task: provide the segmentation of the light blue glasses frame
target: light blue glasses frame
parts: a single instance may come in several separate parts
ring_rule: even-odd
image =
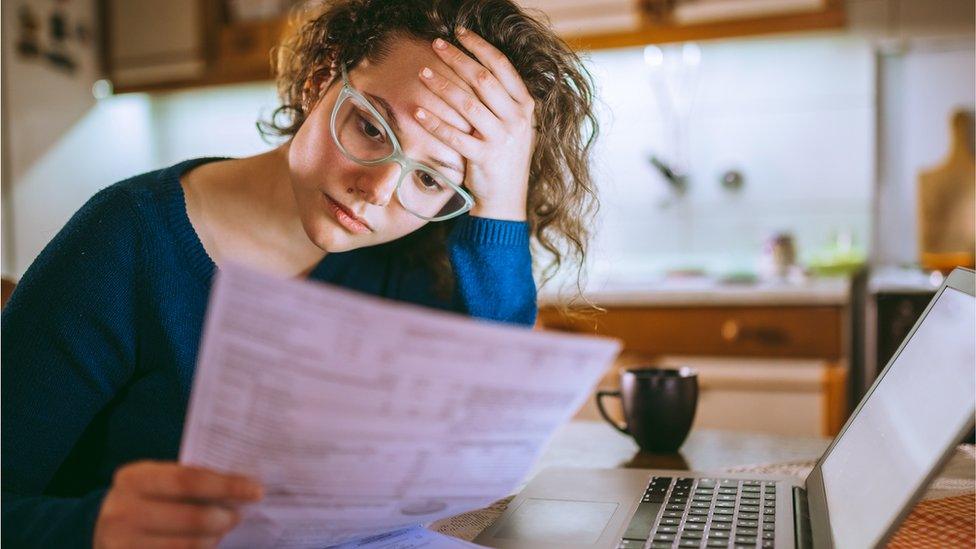
[[[465,213],[473,207],[474,201],[470,194],[437,170],[426,164],[408,157],[404,154],[398,139],[387,121],[375,107],[357,90],[350,83],[345,65],[341,66],[343,85],[332,112],[330,122],[330,129],[333,140],[345,157],[360,165],[373,166],[393,162],[399,164],[401,171],[394,191],[401,205],[412,214],[427,221],[442,221],[456,217]],[[336,128],[337,117],[344,102],[350,98],[354,98],[370,112],[383,127],[392,144],[392,151],[388,156],[374,160],[364,160],[356,157],[346,150],[338,136]],[[412,210],[408,204],[404,203],[400,193],[402,182],[408,174],[412,173],[416,168],[433,174],[449,186],[463,199],[464,203],[458,210],[442,216],[429,217]]]

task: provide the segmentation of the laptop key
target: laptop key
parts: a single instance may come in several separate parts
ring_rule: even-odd
[[[665,525],[677,525],[681,523],[680,518],[663,518],[660,522],[660,524]]]
[[[672,545],[670,542],[653,542],[650,547],[653,549],[671,549]]]
[[[682,540],[679,545],[679,547],[694,547],[696,548],[700,546],[700,540]]]
[[[686,523],[691,524],[705,524],[707,521],[707,516],[690,516],[686,519]]]
[[[663,517],[668,518],[679,518],[683,515],[683,511],[665,511],[663,515]]]
[[[697,531],[686,531],[681,534],[682,539],[696,539],[700,540],[703,536],[703,532]]]
[[[710,532],[722,531],[726,531],[726,532],[730,531],[732,527],[731,523],[720,522],[716,522],[712,521],[714,522],[710,525]]]
[[[708,516],[709,513],[709,509],[691,509],[689,512],[689,516]]]
[[[737,528],[736,533],[745,536],[756,536],[759,532],[753,528]]]
[[[675,538],[676,534],[662,533],[657,533],[653,539],[653,541],[658,542],[672,542]]]
[[[730,537],[730,533],[727,531],[713,530],[709,532],[708,538],[711,539],[713,538],[718,539],[723,539],[728,540]]]
[[[636,540],[647,540],[648,536],[653,528],[662,504],[658,503],[641,502],[638,506],[637,510],[631,518],[630,522],[622,538]]]
[[[774,532],[768,531],[764,531],[762,535],[763,539],[767,539],[770,540],[774,539]]]
[[[727,547],[729,541],[720,539],[709,539],[707,542],[707,547]]]
[[[775,542],[772,540],[763,540],[762,545],[763,549],[770,549],[775,548]]]
[[[700,531],[704,530],[704,526],[703,524],[693,523],[689,523],[684,526],[685,531]]]
[[[712,519],[713,523],[717,522],[722,523],[732,523],[732,518],[731,514],[727,515],[715,515]]]
[[[766,531],[770,532],[774,531],[775,525],[775,523],[771,522],[767,522],[763,524],[763,530]]]
[[[741,527],[753,528],[758,527],[758,521],[745,519],[740,519],[737,525]]]
[[[662,525],[657,528],[657,533],[675,533],[679,530],[679,526],[669,525]]]
[[[734,539],[735,543],[740,544],[755,544],[758,539],[754,536],[742,536],[736,535]]]

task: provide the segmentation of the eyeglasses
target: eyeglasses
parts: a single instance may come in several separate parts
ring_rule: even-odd
[[[345,66],[341,67],[343,87],[340,92],[331,115],[331,135],[344,156],[361,165],[372,166],[393,162],[401,165],[400,176],[396,184],[395,193],[402,206],[413,215],[428,221],[442,221],[458,216],[470,210],[474,203],[473,198],[457,184],[430,166],[410,158],[404,154],[397,138],[387,122],[375,107],[357,90],[350,83]]]

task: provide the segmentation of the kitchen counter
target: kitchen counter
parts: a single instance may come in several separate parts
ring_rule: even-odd
[[[712,277],[669,278],[660,276],[642,279],[607,279],[591,282],[583,293],[586,298],[600,306],[674,306],[703,305],[722,306],[761,305],[773,306],[786,305],[822,305],[843,306],[848,304],[850,299],[850,281],[847,277],[811,278],[797,282],[786,282],[727,283]],[[560,295],[544,288],[539,297],[540,306],[552,305],[560,300]],[[573,295],[564,289],[562,300]]]
[[[932,294],[940,287],[944,279],[943,275],[937,271],[925,271],[919,268],[911,267],[887,266],[880,266],[872,269],[868,283],[868,289],[871,294],[893,293],[922,294]]]

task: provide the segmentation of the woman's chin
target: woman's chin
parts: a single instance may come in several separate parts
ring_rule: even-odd
[[[311,231],[306,224],[306,232],[314,244],[327,253],[336,253],[343,252],[371,245],[362,235],[355,235],[350,233],[336,223],[326,219],[322,220],[316,220],[315,225]]]

